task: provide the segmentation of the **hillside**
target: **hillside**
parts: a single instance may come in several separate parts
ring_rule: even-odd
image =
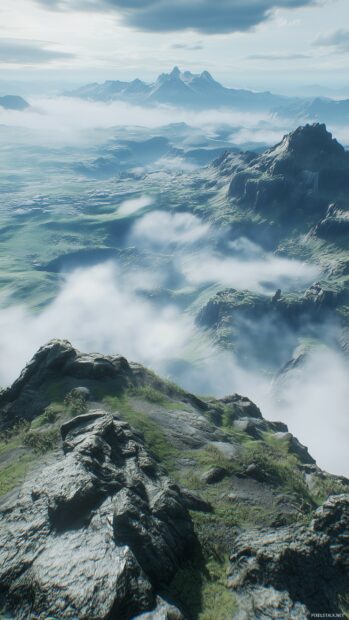
[[[323,472],[284,424],[264,420],[258,408],[247,398],[236,394],[222,399],[198,398],[122,357],[79,353],[66,341],[53,341],[39,350],[14,384],[0,395],[1,453],[1,544],[3,561],[0,569],[1,601],[5,618],[95,618],[193,619],[250,617],[258,605],[257,619],[276,613],[281,620],[309,618],[311,613],[338,613],[345,608],[349,586],[346,535],[349,517],[349,481]]]

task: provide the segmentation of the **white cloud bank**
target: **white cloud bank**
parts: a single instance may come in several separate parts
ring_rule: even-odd
[[[156,366],[164,359],[180,353],[189,337],[193,325],[170,305],[162,309],[155,308],[147,300],[136,294],[136,288],[147,288],[149,284],[149,277],[143,273],[129,278],[123,278],[116,264],[108,263],[88,269],[76,271],[68,276],[62,289],[54,301],[39,314],[32,314],[23,306],[13,306],[0,310],[0,339],[1,343],[0,372],[0,384],[5,385],[14,380],[21,368],[42,344],[53,338],[65,338],[72,341],[76,347],[89,351],[99,351],[105,353],[120,353],[132,359]]]
[[[158,274],[134,273],[123,275],[116,264],[108,263],[91,268],[77,271],[69,275],[56,299],[38,314],[32,314],[24,305],[0,309],[0,385],[6,386],[15,379],[25,364],[42,344],[53,338],[69,339],[80,350],[114,354],[119,353],[131,360],[141,362],[167,376],[170,360],[188,359],[188,351],[194,364],[179,378],[174,371],[173,378],[181,381],[184,375],[184,386],[194,392],[213,394],[219,396],[236,392],[247,395],[261,407],[266,418],[282,420],[290,425],[290,430],[306,444],[321,466],[335,473],[349,474],[347,455],[348,419],[346,412],[349,395],[347,362],[337,353],[325,351],[320,357],[311,358],[295,381],[291,380],[282,394],[283,401],[280,406],[273,400],[269,380],[255,370],[243,368],[233,354],[219,352],[206,342],[203,333],[199,335],[193,319],[171,304],[158,306],[136,291],[140,289],[150,289],[161,284]],[[195,362],[192,357],[199,341]]]

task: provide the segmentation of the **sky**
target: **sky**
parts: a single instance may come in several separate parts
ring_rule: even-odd
[[[170,71],[174,64],[197,73],[206,69],[227,86],[246,87],[258,90],[267,89],[282,93],[349,95],[349,0],[101,0],[0,0],[0,95],[9,86],[20,88],[21,81],[34,90],[40,83],[46,89],[109,79],[131,79],[139,77],[147,81],[154,81],[159,73]]]

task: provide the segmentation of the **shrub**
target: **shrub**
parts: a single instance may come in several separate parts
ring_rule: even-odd
[[[87,398],[83,394],[76,392],[73,390],[65,396],[64,405],[68,411],[71,416],[73,417],[86,414],[88,409]]]
[[[63,410],[62,406],[50,404],[39,417],[35,418],[31,424],[31,429],[38,428],[47,424],[52,424],[56,421],[59,414]]]
[[[205,564],[202,559],[194,558],[194,561],[186,563],[177,573],[170,586],[170,593],[174,600],[180,602],[187,612],[190,617],[199,620],[225,620],[232,617],[237,610],[236,601],[232,593],[227,586],[227,571],[228,563],[225,557],[222,562],[211,557]]]
[[[30,430],[24,434],[23,440],[23,444],[27,447],[31,449],[37,454],[43,454],[49,451],[54,449],[57,445],[59,440],[59,431],[57,428],[53,428],[46,431],[38,431]]]

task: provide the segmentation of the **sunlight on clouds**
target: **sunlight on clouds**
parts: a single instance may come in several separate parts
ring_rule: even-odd
[[[127,200],[122,203],[118,209],[118,214],[122,216],[128,216],[134,214],[139,211],[152,204],[152,198],[145,196],[141,196],[136,198]]]

